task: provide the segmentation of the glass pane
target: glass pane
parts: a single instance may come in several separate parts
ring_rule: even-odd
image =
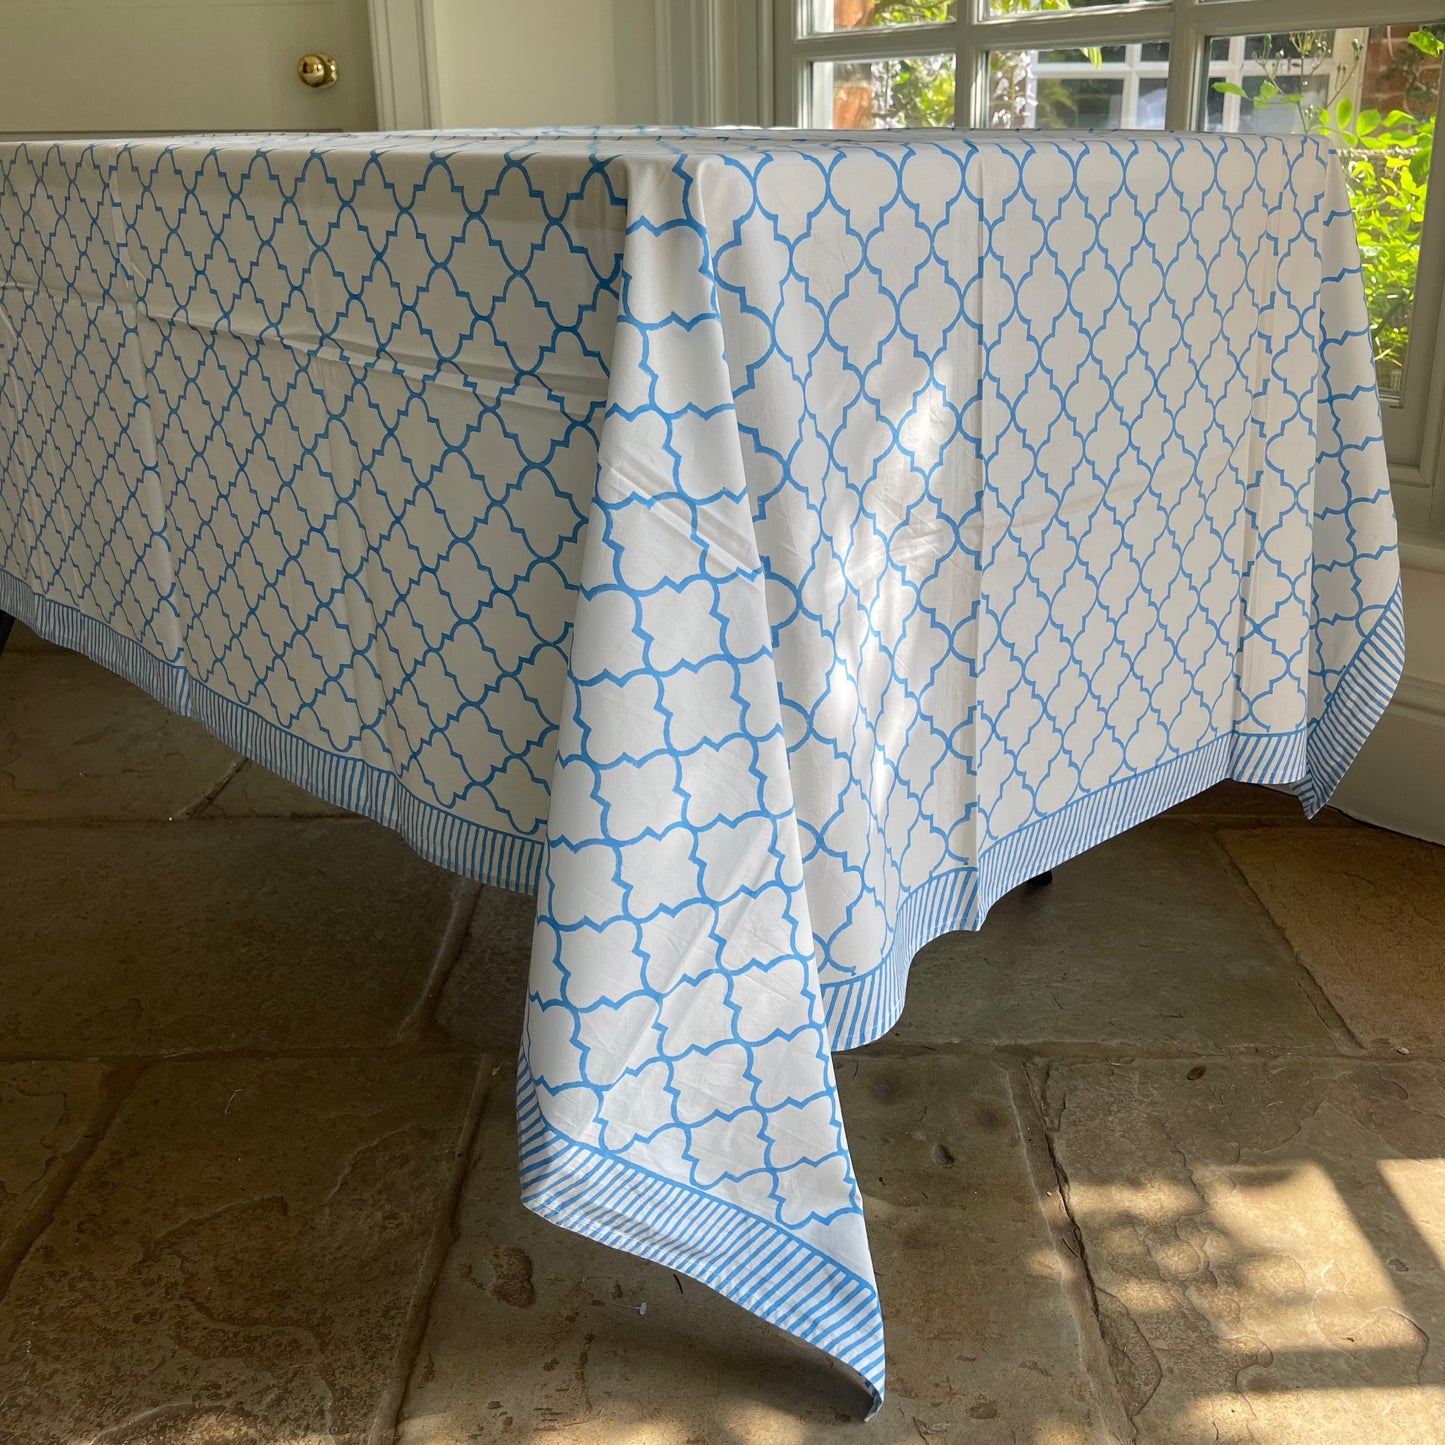
[[[1124,4],[1138,3],[1138,0],[989,0],[988,11],[995,16],[1048,11],[1077,10],[1109,7]]]
[[[846,30],[946,22],[955,19],[957,0],[808,0],[805,9],[805,33],[815,34]]]
[[[911,58],[817,63],[810,68],[812,81],[809,124],[822,128],[867,129],[886,127],[931,127],[952,125],[954,117],[955,63],[952,53]]]
[[[1440,40],[1445,24],[1420,29],[1402,26],[1221,37],[1211,40],[1206,118],[1207,129],[1259,133],[1318,132],[1333,141],[1345,166],[1361,247],[1380,389],[1388,395],[1400,393],[1403,383],[1440,85]]]
[[[1169,50],[1167,41],[1135,44],[1038,51],[997,51],[989,56],[988,124],[993,128],[1156,129],[1164,127]]]

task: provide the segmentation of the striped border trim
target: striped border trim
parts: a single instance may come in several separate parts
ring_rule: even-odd
[[[392,772],[361,759],[337,754],[298,737],[192,678],[182,666],[158,660],[141,645],[67,605],[38,597],[10,574],[0,568],[0,606],[48,640],[81,653],[138,686],[173,711],[193,719],[238,752],[313,795],[397,831],[421,857],[447,870],[513,891],[535,893],[542,872],[543,842],[521,838],[453,815],[411,793]]]
[[[517,1107],[523,1204],[541,1217],[584,1236],[689,1275],[765,1321],[824,1351],[860,1375],[871,1396],[870,1418],[882,1402],[885,1378],[883,1323],[876,1287],[777,1225],[726,1202],[563,1136],[543,1116],[532,1076],[523,1057],[518,1070]]]
[[[987,847],[977,868],[956,869],[915,889],[901,904],[889,957],[865,975],[821,987],[833,1048],[852,1049],[874,1041],[895,1026],[904,1006],[909,965],[920,948],[947,931],[977,928],[995,901],[1020,884],[1222,780],[1291,784],[1311,817],[1321,809],[1391,700],[1404,668],[1403,604],[1398,584],[1390,602],[1337,682],[1321,716],[1303,730],[1285,734],[1226,736],[1137,776],[1123,779]],[[194,718],[229,746],[312,794],[399,832],[423,858],[457,873],[512,890],[535,893],[540,878],[544,845],[456,817],[412,794],[387,770],[304,741],[195,680],[182,667],[157,659],[138,643],[67,605],[41,598],[0,568],[0,610],[8,611],[49,640],[82,653],[138,685],[172,710]]]
[[[912,892],[900,909],[893,945],[882,965],[857,978],[823,985],[821,990],[834,1050],[850,1050],[878,1040],[896,1024],[904,1005],[911,959],[930,941],[952,930],[978,928],[994,903],[1017,886],[1230,776],[1231,737],[1225,734],[1191,752],[1092,793],[988,846],[977,868],[964,867],[930,880]]]
[[[893,1028],[904,1008],[908,975],[914,955],[929,941],[968,924],[964,921],[975,914],[977,874],[973,868],[962,868],[933,879],[911,892],[899,911],[891,949],[881,965],[856,978],[820,987],[832,1049],[852,1049],[874,1041]]]
[[[1389,704],[1402,678],[1405,660],[1405,628],[1402,590],[1398,582],[1389,603],[1334,686],[1319,717],[1311,722],[1308,743],[1308,767],[1304,780],[1295,787],[1307,813],[1311,817],[1325,805]]]
[[[950,930],[978,928],[994,902],[1020,884],[1225,779],[1291,786],[1311,818],[1324,806],[1387,707],[1403,674],[1405,641],[1402,596],[1398,583],[1388,604],[1337,681],[1321,715],[1304,727],[1285,734],[1234,734],[1223,736],[1188,754],[1093,793],[987,847],[976,869],[964,868],[934,879],[913,892],[901,907],[892,950],[882,965],[855,979],[821,986],[834,1050],[853,1049],[875,1041],[894,1027],[903,1009],[911,960],[924,945]]]
[[[979,857],[980,886],[977,907],[965,926],[977,928],[994,903],[1020,884],[1207,789],[1228,776],[1231,738],[1226,734],[1194,750],[1081,797],[1058,812],[1038,820],[988,846]]]
[[[104,668],[134,683],[172,711],[186,712],[187,679],[184,670],[151,655],[141,644],[71,607],[38,596],[6,570],[0,567],[0,610],[8,612],[38,635],[66,649],[81,653]]]
[[[1306,726],[1281,734],[1233,734],[1230,758],[1229,776],[1234,780],[1247,783],[1288,783],[1292,785],[1306,774],[1308,739]]]

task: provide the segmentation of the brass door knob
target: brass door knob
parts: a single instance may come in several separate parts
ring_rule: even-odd
[[[338,76],[338,67],[334,57],[325,54],[309,53],[300,58],[297,64],[297,74],[302,83],[311,88],[321,90],[328,89],[336,84]]]

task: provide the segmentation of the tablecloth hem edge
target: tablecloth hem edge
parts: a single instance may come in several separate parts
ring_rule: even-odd
[[[1336,681],[1318,717],[1310,719],[1307,748],[1307,766],[1304,777],[1291,784],[1310,818],[1323,809],[1388,707],[1404,673],[1406,643],[1403,592],[1397,578],[1392,595]]]
[[[412,793],[394,773],[364,759],[337,754],[299,737],[196,679],[183,665],[159,659],[142,644],[74,607],[40,595],[4,568],[0,568],[0,606],[46,640],[73,651],[137,686],[169,710],[197,722],[225,745],[312,795],[394,831],[424,860],[463,876],[513,891],[535,894],[541,871],[544,844],[453,815]]]
[[[993,905],[1018,886],[1234,775],[1235,734],[1223,733],[1187,753],[1147,770],[1112,782],[988,845],[977,865],[965,865],[920,885],[897,912],[920,911],[917,924],[890,952],[890,959],[861,977],[821,986],[834,1051],[864,1047],[889,1033],[902,1014],[912,959],[926,944],[953,930],[978,930]],[[899,956],[906,948],[908,967],[898,967]]]
[[[566,1137],[546,1120],[537,1102],[525,1060],[518,1068],[517,1103],[522,1203],[550,1223],[687,1275],[777,1328],[818,1349],[856,1375],[871,1399],[865,1418],[872,1419],[882,1404],[885,1382],[882,1312],[875,1286],[778,1225],[730,1203],[637,1168],[622,1159]]]

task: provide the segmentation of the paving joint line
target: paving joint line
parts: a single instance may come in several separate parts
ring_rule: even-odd
[[[1004,1070],[1016,1124],[1031,1184],[1060,1265],[1060,1285],[1076,1327],[1082,1365],[1107,1430],[1117,1441],[1134,1442],[1138,1439],[1137,1429],[1125,1403],[1113,1366],[1110,1350],[1104,1334],[1097,1291],[1084,1240],[1068,1202],[1068,1178],[1058,1158],[1048,1120],[1036,1092],[1027,1060],[1015,1059]],[[1041,1061],[1046,1079],[1049,1061]]]
[[[42,1189],[33,1209],[11,1230],[9,1243],[0,1242],[0,1300],[4,1297],[26,1259],[52,1222],[70,1188],[99,1148],[136,1084],[149,1067],[145,1061],[131,1061],[129,1067],[122,1065],[108,1067],[101,1083],[101,1097],[88,1119],[84,1130],[73,1146],[62,1156],[60,1163]]]
[[[934,1056],[946,1058],[986,1056],[1077,1062],[1184,1061],[1203,1060],[1224,1063],[1258,1060],[1277,1060],[1281,1062],[1431,1064],[1445,1063],[1445,1051],[1439,1048],[1413,1049],[1403,1056],[1396,1048],[1375,1047],[1345,1054],[1316,1046],[1243,1045],[1236,1047],[1198,1044],[1164,1045],[1078,1040],[1039,1040],[955,1039],[923,1043],[896,1043],[884,1040],[833,1056],[838,1060],[919,1060]]]
[[[196,820],[220,795],[226,788],[248,765],[249,760],[243,755],[238,755],[216,782],[199,798],[175,814],[166,821],[177,822]]]
[[[1284,927],[1278,922],[1236,861],[1218,833],[1211,833],[1210,838],[1229,875],[1245,901],[1267,925],[1279,949],[1290,964],[1296,981],[1322,1024],[1335,1040],[1342,1056],[1351,1057],[1368,1053],[1368,1048],[1340,1013],[1290,940]]]
[[[433,1301],[447,1257],[461,1233],[460,1213],[482,1115],[502,1065],[492,1055],[482,1055],[452,1157],[448,1186],[438,1206],[427,1248],[419,1265],[412,1294],[387,1379],[365,1438],[365,1445],[394,1445],[412,1376],[424,1344]]]
[[[465,1044],[449,1040],[399,1040],[391,1038],[379,1042],[337,1046],[251,1047],[182,1050],[158,1053],[106,1054],[0,1053],[0,1065],[49,1064],[94,1064],[113,1069],[122,1069],[128,1066],[145,1067],[170,1063],[285,1061],[313,1059],[409,1059],[427,1057],[460,1059],[480,1057],[483,1051]]]
[[[112,817],[0,817],[0,831],[46,828],[96,832],[111,829],[167,828],[181,821],[217,828],[257,822],[286,823],[324,823],[379,828],[391,834],[395,831],[360,815],[347,812],[314,814],[279,813],[275,814],[260,813],[235,815],[215,814],[191,815],[185,812],[175,815],[126,818]]]
[[[1301,1047],[1244,1046],[1236,1048],[1143,1045],[1078,1041],[1004,1041],[983,1039],[917,1044],[890,1044],[885,1041],[834,1054],[835,1068],[847,1062],[926,1060],[931,1057],[1021,1059],[1057,1062],[1215,1062],[1226,1064],[1257,1060],[1309,1063],[1419,1065],[1445,1065],[1445,1050],[1415,1049],[1403,1056],[1397,1049],[1369,1049],[1354,1055]],[[342,1045],[253,1046],[229,1048],[198,1048],[156,1053],[100,1053],[0,1052],[0,1065],[91,1063],[109,1068],[179,1062],[213,1062],[355,1058],[479,1057],[485,1050],[448,1037],[424,1035],[416,1039],[393,1036],[385,1040]]]

